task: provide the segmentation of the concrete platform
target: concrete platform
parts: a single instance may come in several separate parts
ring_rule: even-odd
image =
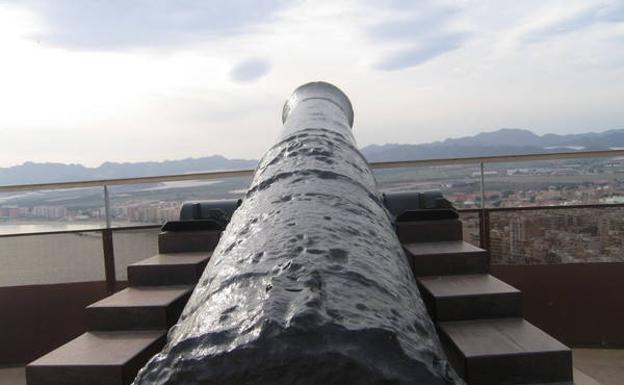
[[[601,385],[619,385],[624,384],[624,349],[574,349],[573,353],[574,359],[574,364],[575,368],[586,376],[594,380]],[[576,385],[581,385],[580,382]]]
[[[573,353],[574,369],[573,373],[575,385],[621,385],[624,381],[624,350],[612,349],[573,349]],[[0,385],[26,385],[25,367],[0,367]]]

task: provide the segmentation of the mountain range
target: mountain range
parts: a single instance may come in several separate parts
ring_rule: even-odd
[[[230,159],[218,155],[177,160],[126,163],[106,162],[97,167],[88,167],[78,164],[46,163],[37,163],[29,162],[16,166],[4,168],[0,168],[0,185],[38,183],[87,180],[125,178],[147,176],[179,174],[219,170],[240,169],[254,168],[258,160]]]
[[[490,132],[480,133],[476,135],[423,144],[390,144],[366,146],[360,150],[369,161],[383,161],[497,155],[502,155],[587,150],[601,150],[613,148],[624,148],[624,129],[566,135],[551,134],[539,135],[525,129],[506,129]],[[108,162],[93,168],[78,164],[40,163],[27,162],[21,165],[0,169],[0,185],[38,183],[147,176],[158,175],[176,174],[217,170],[254,168],[258,160],[248,159],[229,159],[219,155],[205,157],[157,162],[118,163]]]
[[[538,135],[526,129],[511,129],[506,128],[495,131],[482,133],[472,136],[450,139],[424,144],[397,144],[371,145],[360,150],[370,162],[381,161],[444,158],[478,156],[520,154],[573,151],[604,150],[615,148],[624,147],[624,129],[566,135],[552,134]]]

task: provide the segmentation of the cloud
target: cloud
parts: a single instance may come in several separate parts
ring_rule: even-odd
[[[27,7],[41,18],[45,25],[42,35],[36,37],[41,43],[81,50],[111,50],[135,48],[189,45],[205,41],[217,37],[229,36],[247,31],[254,25],[269,21],[274,13],[290,3],[285,0],[181,0],[177,1],[155,0],[114,0],[92,1],[58,0],[24,0],[11,2],[15,5]]]
[[[389,55],[376,64],[376,69],[391,71],[400,70],[416,66],[422,64],[448,52],[456,49],[460,47],[465,38],[465,34],[450,34],[443,36],[438,36],[434,39],[426,40],[419,45],[402,50]]]
[[[457,9],[439,5],[439,3],[424,1],[395,0],[385,3],[386,8],[395,11],[394,17],[390,17],[382,22],[371,25],[367,30],[367,34],[373,41],[397,47],[386,51],[385,56],[374,64],[374,68],[382,70],[393,71],[400,70],[420,65],[448,52],[457,49],[468,38],[468,33],[454,29],[450,26],[455,15],[459,13]]]
[[[367,30],[368,34],[372,39],[380,41],[407,41],[420,38],[430,34],[435,34],[439,31],[444,29],[446,22],[457,12],[453,9],[437,7],[429,7],[431,8],[420,9],[414,14],[403,20],[399,19],[394,19],[373,25]]]
[[[259,59],[249,59],[239,63],[232,69],[230,73],[230,77],[233,81],[241,83],[246,83],[255,81],[266,75],[270,70],[271,67],[269,62],[265,60]]]
[[[624,4],[614,3],[612,4],[605,4],[584,9],[572,14],[549,23],[529,33],[525,36],[525,40],[529,42],[538,42],[546,40],[551,37],[579,31],[593,26],[600,23],[620,23],[624,22]]]

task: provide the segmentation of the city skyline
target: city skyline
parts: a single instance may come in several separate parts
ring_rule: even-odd
[[[0,43],[3,49],[0,71],[0,137],[4,145],[0,154],[0,167],[16,165],[26,161],[76,163],[94,166],[106,161],[128,162],[185,158],[217,153],[232,158],[258,158],[273,142],[281,126],[280,115],[283,101],[296,86],[311,80],[329,80],[345,90],[355,105],[355,135],[359,145],[394,143],[422,143],[508,127],[528,128],[539,134],[596,131],[622,128],[624,117],[621,101],[624,91],[624,5],[616,1],[438,2],[422,1],[221,1],[210,6],[191,0],[175,5],[147,1],[90,3],[0,0]]]

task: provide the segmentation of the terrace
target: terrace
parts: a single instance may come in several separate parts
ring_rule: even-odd
[[[624,188],[624,150],[598,151],[371,163],[382,190],[391,191],[439,189],[458,207],[463,225],[463,239],[489,252],[489,273],[523,292],[523,315],[533,324],[573,348],[576,384],[617,384],[624,376],[621,347],[624,343],[624,310],[620,296],[624,285],[624,205],[619,188]],[[7,186],[0,186],[0,207],[4,228],[17,230],[0,235],[0,304],[1,308],[0,361],[0,384],[24,384],[22,366],[88,330],[84,307],[128,286],[127,266],[158,253],[158,238],[161,222],[175,218],[181,201],[240,197],[254,170],[237,170],[165,176]],[[26,193],[30,209],[21,212],[14,195]],[[81,199],[81,211],[71,216],[71,199]],[[49,230],[55,224],[72,229]]]

